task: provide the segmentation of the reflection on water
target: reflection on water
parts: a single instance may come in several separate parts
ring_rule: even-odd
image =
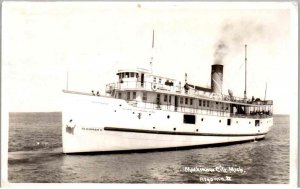
[[[140,153],[93,155],[66,155],[62,154],[61,143],[61,114],[50,115],[44,114],[42,116],[38,114],[14,114],[10,116],[10,130],[8,166],[9,182],[25,182],[44,183],[53,182],[58,183],[65,182],[78,183],[82,182],[87,183],[207,183],[209,179],[215,179],[211,183],[289,183],[289,126],[288,117],[281,117],[273,120],[275,125],[265,140],[260,141],[228,146],[175,151],[154,152]],[[187,168],[194,168],[195,172],[187,171]],[[243,173],[237,172],[243,169]],[[31,141],[27,143],[23,141]],[[202,168],[200,172],[198,168]]]

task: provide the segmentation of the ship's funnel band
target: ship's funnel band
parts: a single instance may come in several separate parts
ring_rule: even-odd
[[[214,64],[213,66],[212,64],[211,79],[211,88],[212,92],[216,93],[220,93],[221,95],[222,91],[223,75],[223,65],[218,64]]]

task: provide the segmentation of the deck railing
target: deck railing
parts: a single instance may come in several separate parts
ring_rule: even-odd
[[[229,95],[219,94],[208,92],[197,90],[192,88],[186,89],[183,86],[179,85],[172,85],[174,86],[167,85],[160,83],[148,82],[126,81],[125,82],[111,83],[107,85],[106,86],[106,91],[107,93],[111,93],[115,90],[126,90],[135,89],[142,90],[140,89],[156,91],[163,93],[166,92],[178,94],[187,95],[198,97],[203,97],[201,98],[208,99],[218,101],[227,101],[231,102],[242,103],[258,105],[272,105],[273,103],[271,100],[265,101],[251,99],[247,99],[240,97],[231,96]]]
[[[134,107],[136,107],[144,109],[161,110],[166,111],[172,111],[185,113],[189,113],[207,115],[211,115],[223,117],[249,118],[256,119],[272,117],[272,113],[271,112],[267,113],[267,112],[256,114],[246,114],[230,113],[229,110],[222,110],[211,107],[186,107],[181,105],[176,107],[174,105],[166,104],[159,104],[152,102],[148,102],[132,100],[127,100],[126,102],[130,105]]]

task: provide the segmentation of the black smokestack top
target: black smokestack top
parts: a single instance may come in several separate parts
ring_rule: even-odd
[[[256,21],[248,19],[243,19],[239,20],[233,20],[225,22],[222,26],[220,30],[220,34],[219,39],[215,44],[214,57],[214,64],[224,64],[226,56],[232,55],[233,57],[235,52],[238,53],[242,52],[243,45],[250,42],[258,42],[265,39],[269,36],[266,29],[266,26]]]

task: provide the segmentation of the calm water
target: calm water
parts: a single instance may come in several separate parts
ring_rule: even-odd
[[[51,182],[58,183],[132,183],[231,183],[247,184],[254,183],[260,184],[267,183],[289,183],[289,116],[278,116],[274,117],[274,127],[268,135],[266,139],[258,142],[253,142],[222,147],[203,148],[175,151],[101,155],[66,155],[62,154],[61,131],[61,113],[10,113],[9,122],[9,143],[8,170],[9,182],[16,183],[22,182],[31,183],[47,183]]]

